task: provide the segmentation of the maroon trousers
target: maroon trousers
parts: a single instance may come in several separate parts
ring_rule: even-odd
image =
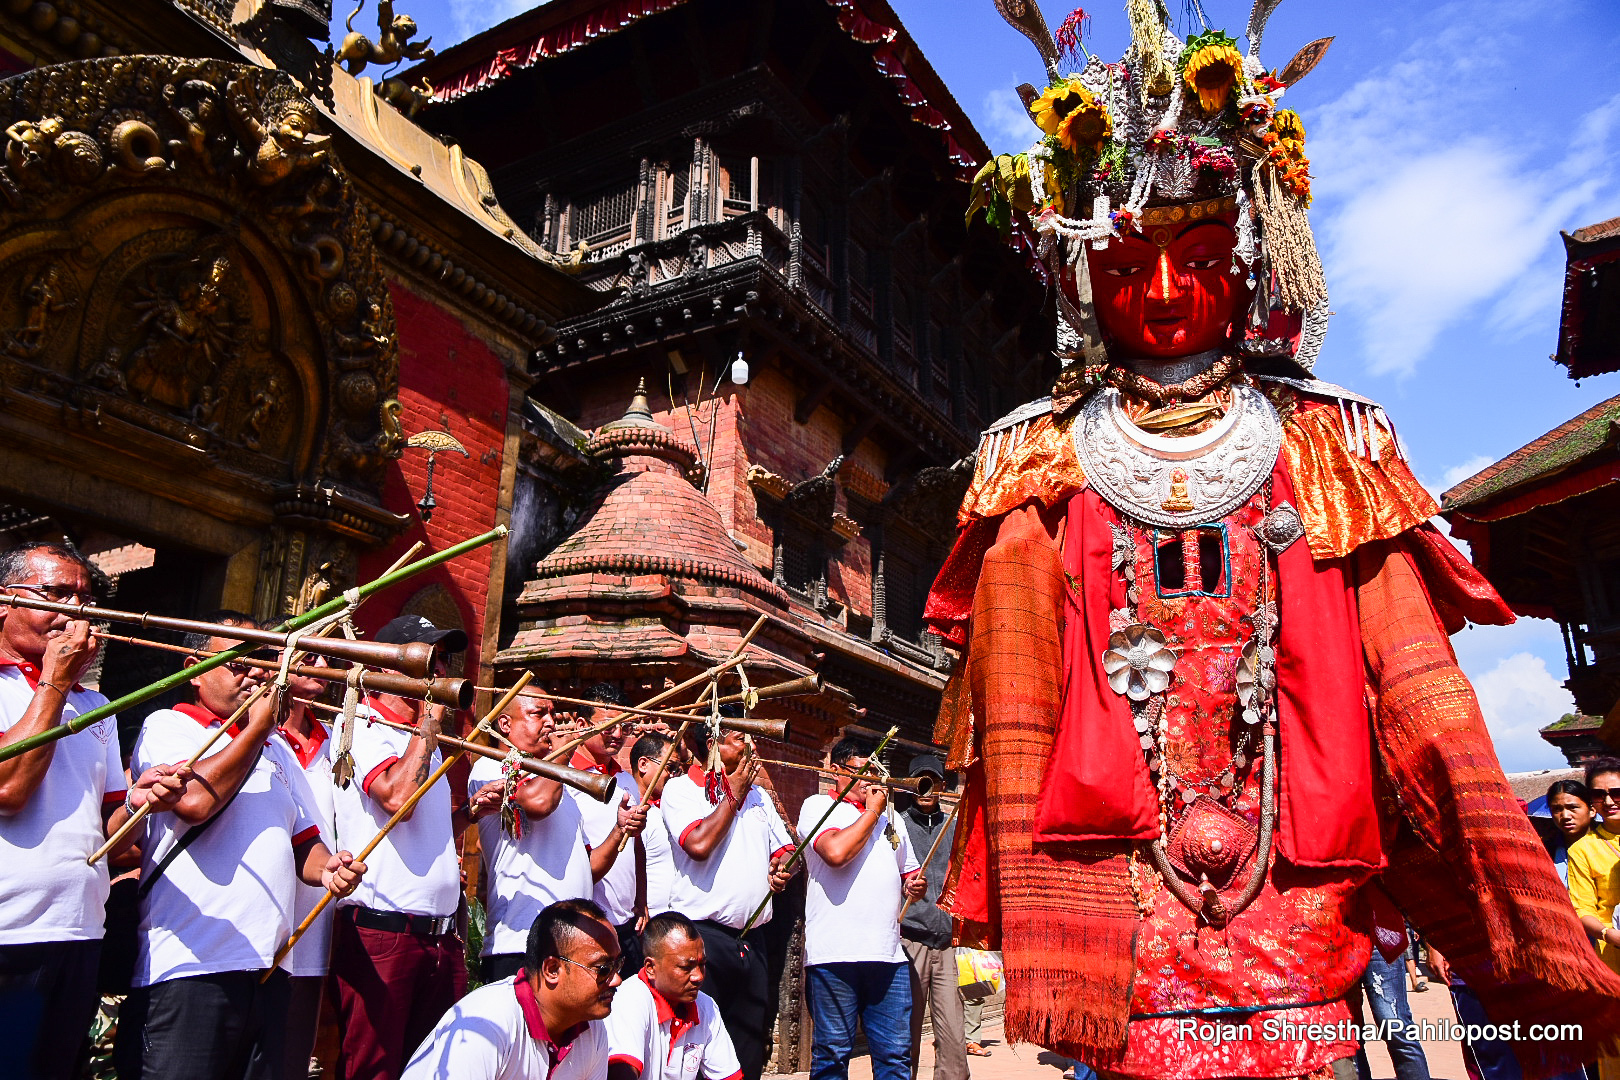
[[[344,1080],[397,1080],[412,1054],[442,1017],[466,992],[467,975],[462,944],[454,934],[435,936],[356,927],[341,908],[334,922],[331,968],[343,1036],[337,1071]]]

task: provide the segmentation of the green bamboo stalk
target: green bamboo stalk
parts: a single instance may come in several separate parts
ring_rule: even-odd
[[[848,795],[855,784],[880,757],[890,741],[897,733],[899,727],[891,727],[877,745],[868,758],[867,763],[853,773],[816,825],[801,838],[784,865],[790,872],[798,862],[802,860],[804,851],[832,814]],[[744,936],[751,929],[770,901],[771,895],[769,890],[739,933],[739,937]]]
[[[71,734],[81,731],[102,719],[139,704],[182,684],[202,673],[263,648],[257,644],[244,644],[219,653],[80,715],[65,723],[0,748],[0,763],[9,760]],[[504,525],[412,563],[359,587],[361,599],[503,537],[508,533]],[[272,628],[276,632],[292,632],[341,610],[347,602],[340,596]]]

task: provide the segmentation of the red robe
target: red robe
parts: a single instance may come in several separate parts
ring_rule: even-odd
[[[1455,663],[1446,635],[1464,622],[1511,622],[1512,614],[1470,564],[1425,522],[1436,509],[1381,428],[1372,429],[1378,461],[1347,438],[1337,405],[1271,391],[1286,426],[1274,483],[1299,509],[1307,534],[1278,559],[1279,831],[1267,889],[1225,932],[1197,931],[1189,912],[1163,888],[1141,850],[1160,828],[1157,800],[1125,702],[1105,685],[1097,662],[1122,585],[1109,568],[1108,508],[1084,484],[1065,421],[1041,418],[995,468],[982,470],[963,507],[961,536],[929,599],[930,621],[968,653],[947,694],[937,734],[969,779],[946,898],[965,938],[1000,945],[1008,968],[1008,1033],[1081,1058],[1099,1069],[1145,1077],[1298,1076],[1354,1051],[1346,1039],[1264,1039],[1263,1021],[1343,1018],[1342,995],[1364,965],[1371,914],[1360,885],[1375,875],[1481,997],[1494,1021],[1585,1023],[1587,1043],[1518,1043],[1529,1074],[1549,1074],[1591,1058],[1620,1023],[1620,981],[1596,961],[1550,863],[1502,776],[1471,690]],[[1255,1039],[1222,1044],[1175,1038],[1173,1021],[1156,1014],[1268,1005],[1289,1007],[1220,1018],[1254,1025]]]

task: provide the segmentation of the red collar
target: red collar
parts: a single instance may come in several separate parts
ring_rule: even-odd
[[[205,728],[223,724],[226,718],[219,716],[199,703],[179,703],[174,706],[174,710],[195,720]],[[241,724],[237,723],[232,725],[227,732],[233,738],[239,734]]]
[[[15,667],[23,675],[31,690],[37,691],[41,672],[38,666],[26,660],[16,660],[0,656],[0,668],[7,667]],[[83,685],[76,683],[71,688],[75,691],[83,691]]]
[[[699,1014],[695,1002],[677,1008],[666,999],[647,976],[647,971],[644,967],[637,975],[651,993],[655,1006],[658,1025],[671,1024],[670,1039],[671,1051],[683,1033],[699,1022]]]
[[[311,734],[307,739],[297,733],[295,729],[284,725],[279,729],[295,752],[301,766],[307,769],[310,763],[321,753],[321,749],[328,740],[328,733],[324,725],[318,720],[314,720]]]
[[[613,775],[612,761],[607,764],[597,764],[594,758],[586,751],[582,749],[576,749],[570,762],[570,766],[576,769],[597,773],[603,775]]]
[[[707,777],[706,770],[702,767],[694,760],[689,766],[686,774],[687,778],[700,787],[705,785]]]
[[[365,695],[363,699],[366,706],[377,712],[385,719],[393,723],[415,728],[415,721],[409,718],[400,716],[397,712],[385,705],[376,697],[372,695]]]
[[[525,970],[520,969],[514,979],[515,994],[530,1037],[548,1049],[551,1062],[550,1071],[555,1071],[572,1049],[576,1039],[588,1026],[584,1023],[575,1025],[560,1033],[560,1037],[554,1038],[548,1032]]]
[[[853,798],[846,796],[841,801],[852,806],[864,813],[866,807],[864,801],[859,801]]]

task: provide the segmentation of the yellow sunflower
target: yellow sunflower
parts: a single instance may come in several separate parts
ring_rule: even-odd
[[[1072,153],[1087,150],[1094,154],[1100,153],[1103,143],[1112,135],[1112,123],[1106,108],[1089,93],[1083,91],[1086,100],[1071,109],[1061,121],[1056,132],[1061,145]]]
[[[1083,103],[1088,103],[1093,100],[1092,95],[1076,80],[1068,80],[1047,88],[1028,108],[1035,123],[1048,135],[1058,134],[1059,126],[1069,112]]]
[[[1183,78],[1188,88],[1197,94],[1202,110],[1206,116],[1216,114],[1225,107],[1242,70],[1243,57],[1232,44],[1216,42],[1204,45],[1192,52],[1183,69]]]
[[[1272,129],[1281,140],[1297,142],[1303,144],[1306,134],[1302,121],[1296,111],[1285,109],[1277,111],[1272,120]]]

